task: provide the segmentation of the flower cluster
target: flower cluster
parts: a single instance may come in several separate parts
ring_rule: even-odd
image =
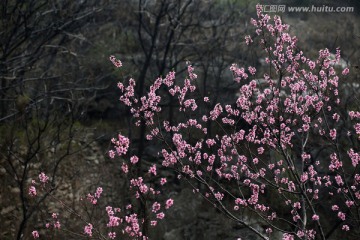
[[[110,61],[114,64],[114,66],[118,68],[122,67],[122,62],[116,58],[116,57],[112,55],[112,56],[109,57]]]
[[[115,150],[110,150],[109,153],[110,158],[114,158],[115,156],[116,155],[121,156],[126,154],[128,150],[130,141],[129,140],[128,138],[120,134],[118,135],[118,139],[113,138],[111,141],[113,143]]]
[[[100,198],[103,191],[104,190],[100,187],[98,187],[95,193],[93,194],[95,195],[93,195],[89,193],[88,193],[87,197],[88,201],[94,205],[96,205],[99,198]]]
[[[36,180],[32,180],[31,183],[32,183],[30,187],[29,185],[28,194],[32,197],[38,196],[37,195],[38,193],[36,187],[37,183]],[[41,184],[41,188],[45,188],[45,186],[48,182],[49,181],[49,177],[43,172],[41,172],[38,177]]]

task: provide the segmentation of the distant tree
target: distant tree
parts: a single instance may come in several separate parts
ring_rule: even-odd
[[[30,220],[39,217],[40,210],[49,194],[44,194],[36,203],[29,199],[28,190],[29,179],[34,178],[39,171],[46,171],[51,178],[52,186],[49,193],[56,188],[58,170],[62,167],[61,163],[90,144],[91,139],[80,132],[80,126],[78,122],[85,105],[84,96],[97,90],[87,83],[85,78],[79,74],[79,62],[77,50],[73,48],[76,42],[84,40],[79,31],[87,22],[91,16],[99,10],[96,1],[44,0],[5,0],[0,3],[0,128],[1,135],[0,146],[0,166],[5,176],[2,176],[1,199],[1,205],[4,209],[13,208],[12,214],[6,211],[2,219],[2,230],[0,234],[0,238],[23,239],[28,235]],[[61,179],[71,176],[62,176]]]

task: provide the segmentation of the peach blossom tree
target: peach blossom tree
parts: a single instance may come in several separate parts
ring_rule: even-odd
[[[229,67],[239,91],[232,105],[215,102],[197,87],[198,77],[192,64],[187,62],[187,76],[183,81],[177,80],[175,70],[162,77],[156,78],[144,96],[136,96],[136,80],[132,79],[117,84],[121,92],[120,102],[128,108],[134,120],[134,129],[144,123],[147,129],[146,141],[161,147],[158,152],[158,158],[146,168],[140,157],[130,153],[131,143],[127,136],[120,134],[112,140],[113,147],[109,152],[110,158],[120,163],[122,172],[129,180],[130,192],[135,203],[129,204],[122,208],[106,207],[108,232],[103,235],[97,230],[96,236],[113,239],[127,235],[135,239],[147,239],[148,228],[154,227],[167,215],[166,211],[177,202],[164,196],[165,186],[171,188],[171,181],[162,173],[169,170],[181,181],[186,182],[211,205],[237,223],[252,230],[260,239],[271,239],[275,232],[280,233],[283,239],[329,239],[336,230],[355,237],[359,230],[360,179],[359,162],[360,112],[355,109],[346,109],[341,101],[346,97],[339,88],[341,81],[346,81],[349,68],[339,70],[336,64],[340,59],[340,50],[336,49],[335,59],[331,58],[331,53],[328,49],[320,50],[317,59],[308,58],[297,46],[297,38],[289,33],[289,26],[283,23],[279,16],[270,17],[262,12],[262,7],[257,5],[257,19],[250,19],[256,30],[254,34],[245,37],[246,45],[262,48],[267,66],[265,73],[252,66],[239,67],[235,64]],[[176,101],[178,116],[171,125],[163,115],[169,96]],[[256,228],[248,221],[247,214],[254,216],[266,227],[262,229]],[[96,233],[92,223],[85,223],[82,233],[91,237]],[[87,195],[90,202],[96,205],[102,191],[100,187],[95,193]],[[121,61],[111,55],[110,59],[117,68],[123,67]],[[29,190],[30,195],[37,195],[34,183]],[[41,184],[48,180],[41,176]],[[34,232],[34,237],[38,237],[38,232]]]

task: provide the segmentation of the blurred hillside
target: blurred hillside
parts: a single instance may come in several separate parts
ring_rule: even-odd
[[[36,179],[41,170],[48,173],[52,182],[54,196],[80,212],[79,199],[100,185],[104,188],[104,201],[119,205],[130,200],[123,193],[127,187],[119,170],[121,166],[107,157],[110,139],[120,132],[127,134],[132,141],[132,152],[144,159],[145,165],[156,158],[157,146],[148,146],[145,138],[146,128],[129,129],[130,115],[118,102],[117,82],[135,78],[137,85],[136,94],[143,95],[148,87],[158,76],[164,76],[169,70],[175,70],[180,81],[184,75],[187,60],[192,62],[199,77],[199,86],[201,93],[212,96],[211,104],[235,102],[237,92],[229,68],[233,64],[258,67],[262,71],[266,71],[259,50],[245,45],[244,36],[254,33],[249,20],[256,15],[255,6],[258,1],[216,0],[197,1],[193,0],[80,0],[5,0],[0,3],[0,157],[0,218],[1,226],[0,239],[30,239],[32,229],[49,218],[48,212],[60,212],[62,207],[55,203],[53,198],[46,194],[40,201],[31,199],[28,195],[28,189],[31,179]],[[263,3],[268,5],[305,6],[354,6],[354,13],[301,13],[279,12],[285,22],[291,25],[290,32],[299,38],[298,45],[309,56],[316,57],[319,49],[328,48],[334,54],[337,47],[341,47],[343,64],[351,69],[352,73],[346,83],[341,83],[341,87],[349,97],[349,104],[359,96],[360,35],[360,3],[356,1],[273,1]],[[206,202],[201,199],[194,198],[191,203],[194,209],[183,208],[190,213],[186,215],[175,209],[168,223],[163,223],[153,239],[229,239],[237,234],[249,234],[225,221],[213,220],[216,213],[208,210]],[[70,215],[63,217],[63,226],[70,232],[81,232],[83,223]],[[179,199],[189,199],[191,194],[174,179],[173,193]],[[171,122],[180,117],[174,110],[175,103],[168,101],[166,117]],[[109,60],[109,55],[114,55],[122,61],[124,66],[116,70]],[[59,231],[51,239],[78,239],[65,231]],[[90,215],[96,219],[102,213],[96,212]],[[192,224],[184,224],[190,214]],[[221,224],[228,224],[224,229]]]

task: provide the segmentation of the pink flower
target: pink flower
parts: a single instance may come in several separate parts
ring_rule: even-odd
[[[258,153],[259,155],[260,153],[260,155],[264,153],[264,148],[262,147],[260,147],[257,149]]]
[[[108,214],[108,216],[110,216],[114,215],[114,212],[112,207],[110,206],[108,206],[107,205],[106,210]]]
[[[308,179],[308,174],[309,173],[305,172],[301,175],[300,179],[302,183],[303,181],[303,183],[307,181]]]
[[[121,167],[122,171],[126,174],[129,172],[128,165],[124,163],[123,163]]]
[[[346,203],[347,207],[349,207],[349,208],[354,205],[354,201],[350,201],[348,200],[344,203]]]
[[[344,213],[340,211],[339,213],[338,211],[338,217],[342,220],[344,221],[346,218],[346,217],[345,213]]]
[[[344,185],[344,183],[342,177],[340,175],[336,175],[335,177],[336,183],[340,186]]]
[[[109,157],[113,159],[115,156],[115,152],[112,150],[110,150],[109,153]]]
[[[134,155],[134,157],[133,155],[130,159],[130,161],[132,164],[136,164],[139,160],[139,158],[138,157]]]
[[[305,235],[304,231],[299,230],[297,233],[297,235],[299,238],[303,238]]]
[[[111,141],[115,146],[115,151],[109,151],[109,155],[110,157],[114,157],[114,153],[115,153],[119,156],[125,155],[127,152],[129,147],[130,141],[128,138],[120,134],[118,134],[118,139],[113,138]]]
[[[173,204],[174,200],[173,202],[173,199],[168,199],[166,202],[166,204],[165,209],[166,209],[170,208]]]
[[[163,219],[165,216],[165,215],[162,211],[161,213],[159,213],[155,216],[159,219]]]
[[[32,234],[34,239],[39,238],[39,234],[38,231],[34,230],[36,231],[32,231]]]
[[[122,62],[120,60],[116,59],[116,57],[112,55],[109,57],[109,58],[112,63],[113,63],[115,67],[120,68],[122,66]]]
[[[29,188],[29,192],[28,190],[29,195],[33,197],[37,195],[37,192],[35,186],[30,186]]]
[[[249,66],[248,69],[251,75],[255,75],[256,71],[256,68]]]
[[[346,68],[342,71],[342,75],[347,75],[349,73],[349,69],[347,68]]]
[[[294,236],[293,235],[288,233],[284,233],[283,236],[283,238],[281,239],[286,240],[294,240]]]
[[[155,164],[150,167],[148,172],[154,175],[154,176],[157,175],[156,166]]]
[[[319,216],[315,214],[312,216],[312,220],[316,221],[319,220]]]
[[[115,227],[120,225],[121,219],[118,217],[113,216],[109,216],[109,222],[107,223],[107,227]]]
[[[116,237],[116,233],[114,232],[110,232],[109,231],[108,236],[110,239],[115,239]]]
[[[87,196],[87,198],[89,201],[90,202],[94,205],[98,204],[97,203],[97,199],[96,199],[94,195],[93,197],[93,195],[89,193]]]
[[[166,178],[161,178],[160,180],[160,184],[163,185],[167,182]]]
[[[100,187],[98,187],[95,194],[95,197],[100,198],[101,194],[103,191],[104,190]]]
[[[252,40],[250,35],[246,35],[248,36],[245,36],[245,40],[247,45],[248,45],[254,41]]]
[[[351,230],[350,229],[348,225],[343,225],[342,228],[342,230],[347,231]]]
[[[354,167],[356,167],[360,161],[360,154],[355,152],[351,147],[350,150],[347,152],[352,161],[353,168]]]
[[[92,224],[88,223],[89,224],[85,226],[84,229],[84,233],[90,237],[92,237],[92,231],[93,227]]]
[[[221,201],[223,199],[224,195],[223,193],[218,192],[214,194],[214,197],[219,201]]]
[[[56,229],[60,229],[61,227],[61,225],[59,221],[56,221],[54,224],[54,228]]]
[[[342,162],[340,161],[339,160],[336,153],[333,153],[330,155],[331,163],[329,166],[329,169],[332,171],[337,170],[343,166]]]
[[[311,70],[313,70],[314,69],[316,65],[315,66],[315,62],[311,61],[309,61],[308,64]]]
[[[337,139],[336,138],[337,133],[336,129],[331,129],[330,132],[330,136],[332,139],[333,140]]]
[[[157,202],[154,202],[152,206],[152,212],[156,213],[157,212],[160,210],[161,206],[161,204]]]
[[[47,183],[49,179],[49,177],[44,174],[46,173],[42,172],[39,174],[39,178],[42,183]]]
[[[300,202],[295,202],[293,205],[294,208],[301,209],[301,206]]]

